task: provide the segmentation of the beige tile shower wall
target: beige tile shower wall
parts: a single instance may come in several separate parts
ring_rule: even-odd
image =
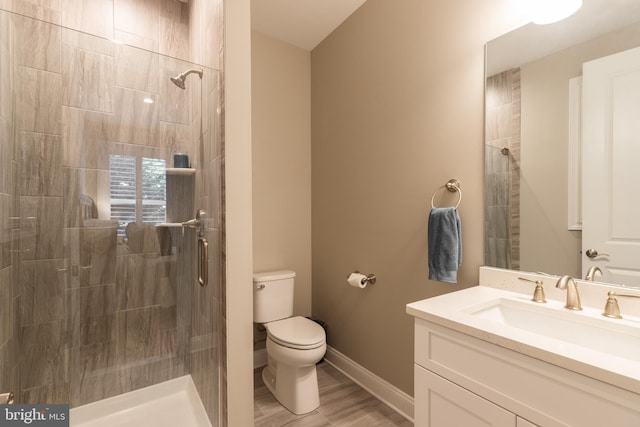
[[[196,171],[196,209],[200,208],[205,210],[207,218],[205,222],[205,237],[209,245],[209,284],[205,287],[200,287],[195,280],[192,287],[193,297],[192,304],[190,372],[213,426],[223,425],[227,418],[226,389],[226,314],[224,257],[223,172],[224,157],[223,98],[223,0],[191,0],[189,4],[191,42],[190,49],[191,61],[206,66],[202,80],[198,83],[200,89],[192,98],[193,105],[190,125],[193,139],[196,143],[195,152],[202,161],[202,166]]]
[[[115,39],[132,46],[185,60],[189,60],[189,5],[177,0],[57,0],[1,0],[0,8],[40,20],[108,39]]]
[[[515,2],[507,0],[467,1],[369,0],[312,52],[312,198],[313,314],[328,321],[328,343],[354,361],[409,394],[413,394],[413,322],[405,312],[406,303],[478,284],[478,268],[483,262],[483,175],[484,43],[521,23]],[[460,208],[463,238],[463,262],[456,285],[427,280],[427,218],[432,194],[451,178],[459,179],[464,195]],[[354,269],[377,275],[377,283],[362,291],[347,286],[345,276]]]
[[[520,269],[520,161],[521,141],[520,68],[515,68],[487,78],[486,88],[485,127],[485,142],[489,151],[485,154],[485,212],[489,217],[485,222],[485,261],[488,265],[505,268]],[[505,148],[509,150],[506,154],[501,151]]]
[[[7,13],[0,11],[0,390],[14,391],[18,389],[20,383],[19,370],[19,339],[18,304],[19,288],[15,279],[20,270],[14,264],[17,245],[15,241],[16,234],[13,229],[15,225],[11,218],[15,212],[15,195],[17,180],[15,176],[14,146],[12,136],[12,111],[11,90],[12,70],[14,58],[10,48],[12,23]]]
[[[81,404],[186,374],[189,362],[177,350],[176,256],[163,253],[154,226],[130,226],[127,242],[116,238],[116,226],[109,218],[109,154],[164,158],[170,167],[173,151],[195,152],[190,121],[193,87],[184,92],[170,83],[168,77],[184,71],[189,64],[80,33],[15,15],[0,30],[1,75],[0,130],[3,140],[3,159],[12,163],[2,171],[15,170],[18,179],[2,174],[2,265],[0,281],[4,315],[15,314],[3,324],[0,346],[4,361],[14,360],[18,351],[11,336],[22,336],[22,357],[1,381],[14,384],[21,375],[19,401]],[[80,2],[77,10],[61,10],[63,24],[76,19],[84,25],[91,16],[102,19],[85,28],[105,37],[113,24],[113,10],[131,6],[129,1],[106,7],[104,2]],[[188,53],[188,32],[178,30],[187,17],[182,2],[145,2],[145,6],[158,9],[158,20],[180,15],[173,32],[178,35],[173,48]],[[81,214],[81,201],[88,196],[96,202],[97,219],[88,219]],[[15,89],[15,111],[12,115],[6,102],[7,78]],[[9,216],[20,216],[19,231],[13,232]],[[13,45],[7,47],[4,29],[11,28]],[[14,128],[7,128],[6,114],[16,118]],[[142,27],[158,29],[158,35],[163,27],[162,23]],[[155,100],[150,106],[141,102],[144,96]],[[13,245],[9,236],[19,234],[20,240]],[[10,302],[20,297],[20,311]],[[120,30],[132,30],[122,23]],[[10,137],[16,144],[4,144]],[[12,6],[26,5],[16,0]],[[148,31],[140,39],[152,37]],[[4,61],[9,54],[16,60]],[[160,42],[154,49],[163,49]]]

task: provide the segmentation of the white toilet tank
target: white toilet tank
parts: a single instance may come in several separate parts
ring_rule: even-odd
[[[253,319],[255,323],[266,323],[286,318],[291,317],[293,313],[293,307],[294,285],[295,272],[290,270],[275,271],[258,273],[254,273],[253,278],[253,293],[254,297],[253,306]]]

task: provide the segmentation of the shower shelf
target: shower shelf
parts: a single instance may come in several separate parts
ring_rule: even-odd
[[[195,174],[196,170],[197,169],[191,168],[166,168],[166,175],[191,175]]]

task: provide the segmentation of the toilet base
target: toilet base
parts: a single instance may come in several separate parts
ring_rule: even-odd
[[[270,360],[269,365],[264,368],[262,372],[262,378],[264,383],[269,390],[283,406],[296,415],[302,415],[313,411],[319,407],[319,394],[316,367],[315,365],[296,368],[275,362]]]

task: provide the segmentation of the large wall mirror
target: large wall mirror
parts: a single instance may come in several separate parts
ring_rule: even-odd
[[[600,269],[595,280],[640,288],[640,0],[584,0],[582,9],[566,20],[550,25],[529,24],[488,43],[486,49],[485,206],[485,265],[584,278],[589,270]]]

